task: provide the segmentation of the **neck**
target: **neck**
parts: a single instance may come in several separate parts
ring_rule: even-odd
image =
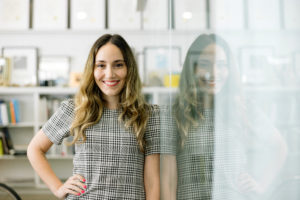
[[[214,106],[214,95],[212,94],[204,94],[204,108],[208,109],[212,109]]]
[[[106,98],[105,99],[105,107],[109,109],[118,109],[119,107],[119,97],[108,97]]]

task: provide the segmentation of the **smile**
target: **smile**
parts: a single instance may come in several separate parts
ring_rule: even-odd
[[[116,81],[103,81],[103,83],[107,86],[112,87],[118,85],[118,83],[121,81],[117,80],[114,80]]]

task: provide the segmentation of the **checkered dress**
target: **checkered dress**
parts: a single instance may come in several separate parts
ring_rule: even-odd
[[[117,120],[121,110],[116,110],[104,109],[102,118],[98,123],[90,127],[85,130],[86,138],[86,143],[75,145],[75,153],[73,161],[73,174],[79,174],[86,178],[87,189],[85,193],[80,196],[68,195],[66,199],[87,199],[91,200],[102,199],[145,199],[144,182],[144,160],[145,156],[152,154],[160,153],[159,144],[160,144],[159,131],[160,123],[158,106],[152,106],[151,113],[147,126],[145,134],[145,139],[146,143],[145,154],[139,151],[137,140],[131,129],[128,130],[124,128],[123,124]],[[69,136],[70,126],[74,117],[74,104],[73,100],[63,101],[60,107],[56,112],[42,128],[43,131],[53,143],[60,144],[64,138]]]
[[[175,127],[176,127],[174,116],[168,114],[164,114],[161,116],[162,122],[161,148],[163,153],[176,155],[178,180],[177,187],[177,200],[208,200],[212,199],[216,200],[231,199],[243,199],[242,195],[235,191],[234,181],[237,176],[243,169],[244,157],[240,141],[236,136],[236,132],[232,130],[217,119],[215,119],[214,111],[210,109],[203,110],[204,120],[200,121],[198,125],[190,128],[183,147],[179,147],[178,142],[179,138],[179,134]]]

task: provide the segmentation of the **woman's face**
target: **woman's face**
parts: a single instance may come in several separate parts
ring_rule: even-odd
[[[119,100],[119,96],[121,91],[124,87],[127,74],[127,67],[124,60],[123,56],[119,48],[115,45],[111,43],[107,43],[99,49],[96,55],[95,59],[94,74],[94,78],[96,83],[100,89],[103,95],[103,98],[108,102]]]
[[[225,51],[219,46],[215,44],[210,44],[203,50],[198,58],[197,63],[194,67],[194,72],[196,76],[196,78],[198,82],[198,86],[201,90],[201,91],[205,92],[209,94],[215,94],[219,93],[224,86],[227,80],[229,72],[228,65],[227,57]]]

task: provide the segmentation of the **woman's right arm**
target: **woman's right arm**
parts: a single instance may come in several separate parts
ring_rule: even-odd
[[[65,183],[62,183],[58,177],[55,174],[46,158],[45,154],[53,144],[41,129],[34,137],[31,141],[28,147],[27,152],[27,156],[32,166],[37,173],[52,192],[59,198],[64,198],[68,194],[81,195],[79,194],[85,192],[81,189],[87,187],[81,182],[85,182],[84,177],[78,175],[74,175],[69,178]]]

